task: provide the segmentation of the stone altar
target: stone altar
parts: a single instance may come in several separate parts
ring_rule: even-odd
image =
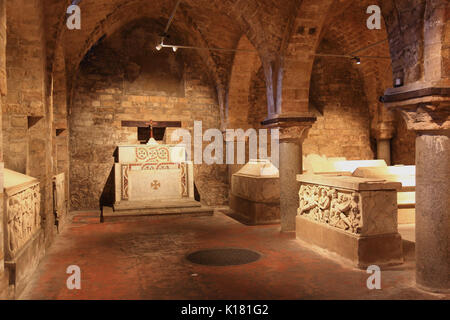
[[[305,174],[297,176],[297,180],[301,183],[299,194],[299,206],[296,219],[296,235],[298,239],[335,253],[348,260],[357,267],[364,268],[372,264],[381,265],[399,264],[403,262],[402,241],[397,229],[397,190],[401,189],[401,184],[397,182],[388,182],[384,180],[344,176],[329,176]]]
[[[186,152],[183,146],[159,144],[153,139],[146,145],[126,145],[118,147],[118,161],[114,166],[115,178],[115,201],[113,208],[103,207],[103,218],[111,219],[117,217],[140,215],[189,213],[203,213],[212,214],[212,209],[204,207],[198,202],[194,200],[194,179],[192,162],[186,161]]]
[[[401,182],[403,187],[397,192],[398,214],[398,224],[410,224],[415,223],[415,166],[402,166],[379,167],[372,167],[358,168],[352,175],[358,177],[384,179],[388,181]]]
[[[41,226],[40,207],[40,190],[39,181],[34,178],[8,169],[4,169],[4,208],[3,215],[5,267],[8,269],[10,277],[10,285],[14,285],[15,296],[19,295],[24,288],[30,277],[44,254],[44,237]]]
[[[238,171],[232,175],[231,183],[230,204],[231,210],[244,222],[251,225],[280,223],[280,192],[279,173],[277,168],[268,160],[251,160]]]

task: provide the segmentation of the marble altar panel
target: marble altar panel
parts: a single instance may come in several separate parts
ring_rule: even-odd
[[[151,144],[145,145],[118,146],[119,162],[115,164],[115,185],[116,205],[125,201],[136,202],[174,199],[172,200],[187,199],[194,199],[193,165],[192,162],[186,161],[186,153],[184,147],[158,144],[154,140]]]
[[[177,167],[176,169],[154,170],[130,170],[128,173],[128,199],[131,201],[153,200],[172,199],[180,198],[181,194],[181,172]]]
[[[180,163],[186,161],[185,148],[183,147],[167,145],[153,144],[155,145],[140,145],[118,146],[118,162],[123,163]]]

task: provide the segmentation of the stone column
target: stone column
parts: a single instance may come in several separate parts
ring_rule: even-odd
[[[394,123],[393,125],[393,120],[385,120],[379,123],[378,124],[376,129],[377,147],[377,159],[384,160],[388,166],[391,165],[391,140],[393,137],[395,130]],[[388,118],[393,118],[392,113],[390,112],[383,112],[382,116]]]
[[[391,153],[390,149],[391,147],[391,143],[390,139],[378,139],[377,142],[377,159],[384,160],[388,166],[391,165]]]
[[[273,128],[279,128],[279,164],[280,186],[280,206],[281,232],[288,233],[295,233],[295,219],[297,214],[299,182],[296,179],[296,175],[302,173],[302,146],[303,142],[306,137],[309,130],[316,119],[313,115],[306,113],[305,114],[285,115],[275,115],[263,121],[263,125]]]
[[[435,291],[450,291],[450,190],[450,130],[434,132],[417,132],[416,145],[416,244],[416,282],[418,286],[426,290]]]
[[[434,292],[450,292],[450,173],[450,87],[420,86],[416,84],[411,88],[388,89],[384,98],[386,107],[400,110],[409,130],[413,130],[417,133],[416,144],[416,241],[415,247],[416,261],[416,285],[422,289]]]

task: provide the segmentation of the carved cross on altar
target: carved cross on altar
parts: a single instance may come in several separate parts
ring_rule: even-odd
[[[154,180],[151,184],[151,186],[154,190],[158,190],[160,187],[161,186],[159,181],[158,180]]]
[[[155,121],[151,120],[147,121],[130,121],[124,120],[126,121],[122,121],[122,127],[133,127],[142,128],[149,129],[149,139],[154,138],[155,134],[154,130],[155,128],[159,128],[163,129],[163,134],[167,127],[181,127],[181,121]]]

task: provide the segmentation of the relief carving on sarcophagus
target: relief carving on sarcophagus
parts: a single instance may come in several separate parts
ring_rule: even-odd
[[[6,215],[7,219],[6,223],[7,229],[7,250],[12,258],[29,241],[40,227],[40,195],[39,184],[35,184],[13,195],[8,196],[6,200]]]
[[[342,256],[361,268],[374,264],[379,265],[403,263],[402,240],[397,228],[397,191],[402,185],[397,182],[392,182],[380,179],[369,179],[344,175],[326,175],[305,174],[296,176],[300,183],[299,196],[299,204],[296,220],[296,238]]]
[[[3,207],[2,224],[3,228],[4,258],[4,264],[9,273],[9,284],[14,286],[15,294],[18,295],[25,287],[36,268],[45,251],[44,236],[41,224],[41,205],[40,184],[38,179],[12,170],[4,169]]]
[[[358,193],[354,192],[344,192],[331,187],[316,185],[301,185],[299,192],[299,203],[298,214],[312,220],[356,234],[360,234],[362,223],[360,206],[359,201],[360,197]]]

